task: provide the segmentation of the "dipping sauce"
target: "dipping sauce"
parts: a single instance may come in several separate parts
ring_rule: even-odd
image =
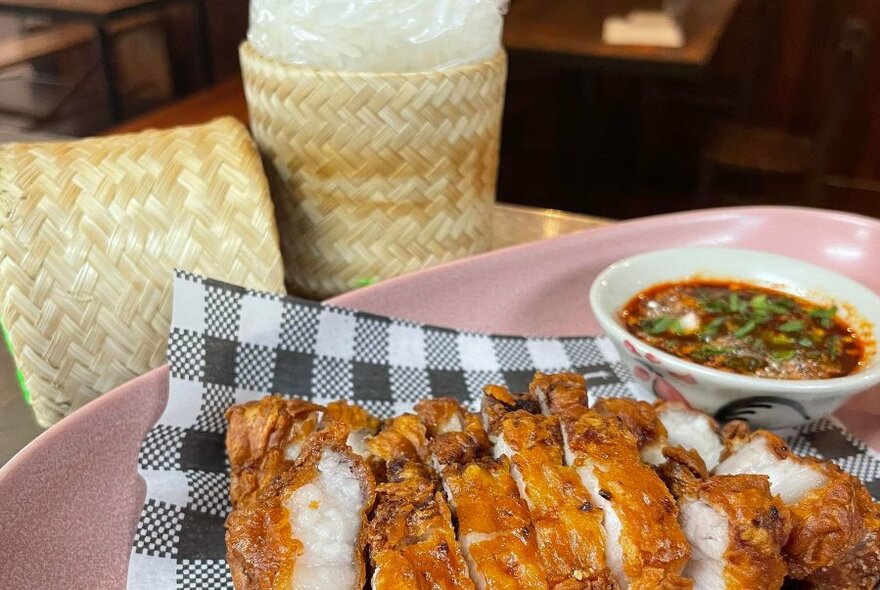
[[[656,285],[640,293],[621,309],[620,316],[630,333],[649,344],[679,357],[712,368],[767,378],[798,380],[841,377],[853,372],[863,364],[864,348],[854,330],[838,317],[836,307],[824,307],[784,293],[743,283],[697,280]]]

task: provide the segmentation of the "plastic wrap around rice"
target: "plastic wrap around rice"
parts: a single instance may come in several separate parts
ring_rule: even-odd
[[[305,65],[320,69],[356,72],[405,72],[441,69],[479,61],[492,57],[500,50],[503,16],[509,0],[251,0],[248,40],[262,54],[288,64]]]

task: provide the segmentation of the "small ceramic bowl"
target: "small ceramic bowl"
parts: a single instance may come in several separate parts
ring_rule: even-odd
[[[745,419],[754,427],[767,428],[794,427],[830,414],[851,397],[880,383],[880,359],[876,353],[874,326],[880,326],[880,297],[865,287],[837,273],[790,258],[749,250],[721,248],[679,248],[638,255],[612,264],[598,275],[591,287],[590,304],[600,326],[619,351],[622,362],[639,382],[661,398],[677,400],[715,416],[718,420]],[[840,316],[855,330],[866,345],[864,365],[852,374],[838,378],[814,380],[792,380],[770,379],[732,373],[706,367],[669,354],[640,340],[628,332],[619,317],[620,309],[640,292],[657,284],[688,279],[735,280],[788,293],[822,305],[836,305]]]

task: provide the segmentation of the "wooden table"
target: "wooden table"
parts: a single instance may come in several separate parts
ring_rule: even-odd
[[[741,0],[692,0],[682,22],[685,35],[685,45],[680,49],[637,46],[608,45],[602,42],[602,28],[605,17],[625,14],[634,9],[660,9],[661,0],[513,0],[505,21],[504,44],[511,51],[550,55],[593,69],[612,69],[616,72],[627,72],[669,77],[696,77],[701,75],[712,60],[719,42]]]
[[[234,116],[243,122],[247,122],[247,110],[240,78],[232,78],[208,90],[111,129],[107,133],[132,132],[150,128],[160,128],[201,123],[222,116]],[[605,225],[609,220],[546,209],[497,204],[493,216],[493,249],[544,239]],[[0,351],[0,465],[2,465],[26,444],[41,432],[34,420],[30,408],[23,402],[15,376],[13,364],[6,351]],[[26,141],[25,136],[5,136],[6,140]],[[0,133],[0,142],[5,139]]]
[[[107,92],[109,106],[114,123],[122,120],[122,103],[116,79],[109,28],[111,22],[120,18],[146,12],[158,10],[172,4],[187,3],[191,5],[195,13],[194,26],[194,45],[199,57],[204,76],[208,83],[212,83],[212,68],[208,36],[205,0],[0,0],[0,14],[7,14],[15,16],[41,16],[55,20],[86,21],[94,28],[99,45]]]

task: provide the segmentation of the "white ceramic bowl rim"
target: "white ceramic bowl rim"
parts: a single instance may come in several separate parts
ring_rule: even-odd
[[[694,375],[717,381],[722,380],[729,386],[738,386],[748,390],[772,390],[779,393],[828,395],[843,394],[861,387],[866,388],[880,382],[880,353],[875,349],[867,364],[856,372],[845,376],[825,379],[795,380],[775,379],[732,373],[704,366],[660,350],[633,335],[622,326],[618,317],[618,309],[610,309],[602,300],[603,289],[616,271],[622,267],[648,263],[673,256],[691,256],[709,251],[715,256],[760,255],[770,262],[795,265],[814,274],[825,278],[824,283],[847,287],[846,291],[862,291],[862,296],[873,300],[878,311],[880,311],[880,297],[868,288],[849,278],[821,267],[792,258],[748,249],[713,247],[691,247],[660,250],[628,257],[613,263],[600,272],[592,284],[589,298],[594,314],[607,335],[634,341],[668,365],[685,368]],[[724,271],[719,271],[718,279],[738,279],[747,282],[754,280],[747,276],[732,276]],[[677,278],[671,275],[669,281],[687,279],[688,275],[682,275]],[[631,292],[631,298],[648,287],[644,287]],[[876,322],[872,327],[872,336],[876,341]],[[709,278],[711,270],[705,275],[701,272],[698,276]],[[833,297],[842,301],[847,298]],[[860,309],[853,306],[856,311],[861,313]]]

